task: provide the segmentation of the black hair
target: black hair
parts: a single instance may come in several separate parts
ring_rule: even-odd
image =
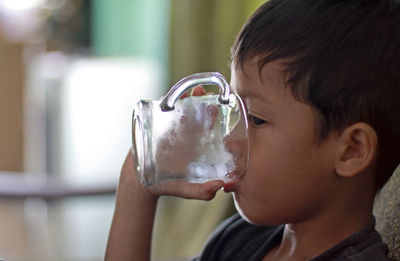
[[[304,101],[314,107],[318,115],[318,137],[321,142],[332,131],[340,132],[355,122],[366,122],[376,131],[378,137],[377,172],[376,184],[378,189],[384,185],[399,164],[400,150],[400,3],[394,0],[269,0],[256,11],[243,27],[232,48],[232,64],[237,67],[252,58],[259,57],[259,66],[260,74],[264,64],[282,58],[289,58],[285,66],[288,77],[288,85],[295,97]]]

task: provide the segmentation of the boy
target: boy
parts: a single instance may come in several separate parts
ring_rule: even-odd
[[[374,228],[372,209],[375,194],[387,181],[399,163],[400,147],[400,39],[400,3],[394,0],[270,0],[258,9],[244,26],[232,49],[232,65],[231,86],[243,99],[246,105],[249,121],[250,160],[247,173],[234,183],[226,184],[221,181],[213,181],[203,184],[168,183],[148,188],[142,187],[136,180],[132,158],[129,154],[123,167],[118,190],[116,208],[105,260],[149,260],[152,225],[158,196],[167,195],[208,200],[223,186],[226,193],[232,191],[239,214],[225,221],[215,232],[197,260],[386,260],[387,248]],[[197,87],[193,95],[202,95],[205,91]]]

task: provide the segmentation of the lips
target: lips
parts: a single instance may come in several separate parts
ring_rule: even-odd
[[[239,184],[242,179],[242,177],[235,177],[233,178],[228,180],[225,184],[223,188],[225,193],[233,192],[235,189]]]

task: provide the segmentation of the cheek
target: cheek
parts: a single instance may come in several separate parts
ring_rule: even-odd
[[[235,197],[238,210],[253,223],[267,225],[272,225],[286,223],[305,215],[305,210],[307,205],[313,205],[315,200],[318,196],[311,192],[310,187],[318,186],[319,181],[315,176],[319,171],[315,165],[319,160],[318,151],[305,142],[306,138],[299,138],[294,135],[287,138],[281,138],[281,136],[271,134],[268,139],[255,136],[257,142],[251,142],[249,169],[243,180],[243,184]],[[304,206],[300,210],[298,206]]]
[[[267,187],[270,192],[267,194],[276,193],[283,194],[282,189],[295,192],[297,186],[304,186],[309,183],[313,183],[314,177],[326,167],[320,162],[324,160],[322,153],[309,141],[309,137],[305,137],[287,136],[283,138],[277,135],[275,136],[271,135],[271,139],[262,141],[252,144],[250,155],[248,178],[249,186],[254,186],[260,194],[264,194]]]
[[[249,171],[264,172],[269,176],[288,171],[300,169],[298,165],[303,163],[305,158],[306,160],[310,151],[310,147],[306,146],[304,137],[299,137],[293,134],[289,135],[290,134],[285,135],[284,133],[278,133],[271,131],[256,131],[251,132],[250,145]]]

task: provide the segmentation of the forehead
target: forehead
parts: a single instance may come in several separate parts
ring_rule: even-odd
[[[262,67],[261,71],[259,70],[258,59],[256,58],[245,62],[240,66],[232,66],[231,79],[231,86],[234,92],[236,92],[244,98],[260,99],[266,102],[270,102],[287,98],[293,98],[289,88],[287,88],[287,74],[285,72],[284,62],[279,60],[268,63]]]

